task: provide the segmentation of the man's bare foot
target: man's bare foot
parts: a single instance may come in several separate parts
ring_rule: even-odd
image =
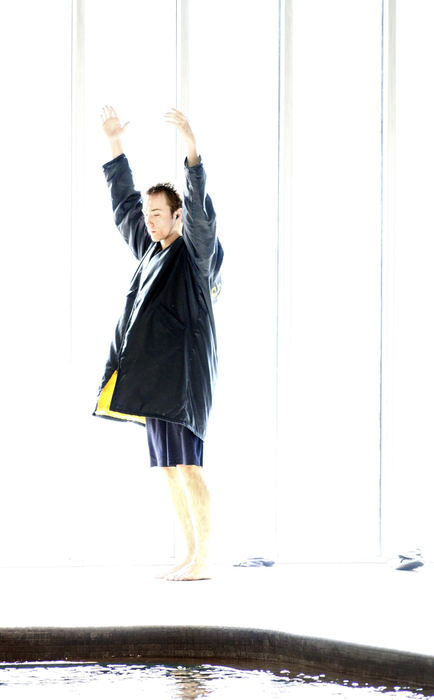
[[[181,581],[204,580],[212,579],[207,564],[203,562],[193,562],[195,561],[189,563],[184,567],[175,572],[168,574],[165,578],[170,581]]]

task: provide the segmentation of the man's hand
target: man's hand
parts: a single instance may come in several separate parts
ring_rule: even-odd
[[[164,115],[167,123],[174,124],[184,139],[188,151],[187,160],[188,164],[190,167],[199,163],[199,159],[196,148],[196,141],[193,132],[185,115],[173,107],[172,110]]]
[[[123,153],[121,141],[121,137],[126,127],[130,122],[128,121],[122,126],[114,108],[111,106],[105,105],[102,109],[101,117],[103,129],[110,142],[113,156],[114,158]]]
[[[117,140],[121,137],[126,127],[130,122],[126,122],[123,126],[120,125],[120,121],[116,113],[115,109],[111,106],[105,105],[102,109],[101,118],[104,131],[110,141]]]

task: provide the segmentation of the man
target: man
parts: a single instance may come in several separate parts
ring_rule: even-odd
[[[120,140],[128,122],[122,127],[113,107],[105,105],[101,115],[103,129],[110,142],[113,159],[102,166],[111,195],[116,226],[140,263],[132,279],[124,310],[118,321],[93,415],[116,420],[126,420],[146,425],[151,467],[160,467],[167,477],[173,504],[181,524],[187,547],[187,558],[163,577],[169,580],[195,580],[210,578],[208,567],[210,532],[210,497],[202,472],[203,444],[217,371],[217,351],[215,325],[212,305],[221,290],[220,271],[224,252],[216,235],[216,218],[211,199],[205,190],[206,178],[201,158],[197,153],[195,137],[185,116],[175,108],[165,115],[166,121],[175,125],[185,141],[187,156],[184,162],[185,182],[184,203],[170,183],[161,183],[149,189],[144,213],[141,193],[135,190],[130,168]]]

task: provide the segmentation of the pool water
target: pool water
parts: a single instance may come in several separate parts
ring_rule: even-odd
[[[349,680],[333,681],[321,674],[316,676],[287,669],[276,672],[265,670],[242,670],[229,667],[212,665],[114,664],[85,663],[72,665],[60,662],[47,664],[0,664],[0,692],[2,698],[31,698],[35,700],[51,698],[61,699],[70,697],[91,698],[102,697],[106,700],[113,698],[125,700],[145,697],[157,700],[164,698],[208,698],[233,700],[240,697],[273,699],[292,696],[298,700],[325,700],[329,698],[355,700],[373,700],[381,694],[385,700],[425,700],[434,696],[421,688],[414,688],[366,683]]]

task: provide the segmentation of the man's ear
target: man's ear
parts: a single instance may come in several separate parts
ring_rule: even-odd
[[[176,212],[175,217],[176,215],[176,219],[178,219],[182,221],[182,208],[179,208]]]

